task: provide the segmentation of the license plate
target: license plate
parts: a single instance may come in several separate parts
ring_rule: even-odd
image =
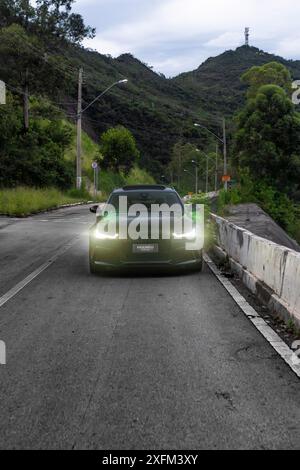
[[[158,245],[156,244],[134,244],[133,247],[133,253],[157,253],[158,251]]]

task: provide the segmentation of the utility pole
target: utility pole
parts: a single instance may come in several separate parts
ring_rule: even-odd
[[[217,191],[218,187],[218,144],[216,144],[216,162],[215,179],[215,192]]]
[[[78,96],[77,119],[77,148],[76,171],[76,188],[80,191],[82,184],[82,180],[81,157],[81,144],[82,122],[82,93],[83,73],[83,69],[81,68],[79,69],[78,88]]]
[[[78,96],[77,119],[77,147],[76,170],[76,188],[81,190],[82,182],[82,176],[81,153],[81,145],[82,123],[82,115],[96,102],[110,90],[117,85],[123,84],[128,82],[128,79],[122,79],[113,83],[108,87],[101,93],[90,103],[82,110],[82,96],[83,74],[83,69],[81,68],[79,69],[78,90]]]
[[[224,158],[224,176],[227,176],[227,147],[226,128],[226,121],[224,116],[223,121],[223,140]],[[228,188],[228,181],[225,181],[224,186],[226,192]]]
[[[27,132],[29,128],[29,91],[28,87],[29,75],[29,71],[27,66],[25,73],[25,77],[24,96],[24,128],[25,132]]]
[[[5,105],[6,103],[6,86],[5,82],[4,82],[0,80],[0,105]]]
[[[204,129],[212,135],[219,141],[221,142],[223,146],[224,164],[223,176],[224,180],[224,188],[226,192],[228,188],[228,179],[230,180],[229,176],[227,174],[227,147],[226,126],[226,120],[224,116],[223,121],[223,139],[206,127],[200,124],[196,123],[193,125]]]

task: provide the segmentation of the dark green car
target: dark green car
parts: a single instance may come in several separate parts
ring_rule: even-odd
[[[138,186],[127,186],[113,191],[104,207],[94,206],[90,210],[96,213],[96,223],[90,228],[89,241],[89,257],[90,269],[91,273],[123,268],[153,269],[158,270],[174,268],[193,268],[201,270],[202,266],[202,249],[186,249],[187,237],[183,234],[177,234],[175,224],[182,221],[184,216],[184,206],[178,194],[174,189],[156,185],[142,185]],[[175,217],[169,210],[175,207],[178,213]],[[160,211],[153,214],[151,209],[159,206]],[[127,201],[124,207],[123,201]],[[169,229],[169,236],[166,230]],[[123,236],[126,231],[127,236]]]

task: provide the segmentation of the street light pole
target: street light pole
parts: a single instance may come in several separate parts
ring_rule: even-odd
[[[224,166],[224,176],[227,176],[227,145],[226,126],[226,121],[224,117],[223,120],[223,139],[206,127],[200,124],[196,123],[194,125],[195,127],[199,127],[204,129],[212,135],[217,139],[223,144]],[[226,180],[224,183],[224,187],[227,192],[228,187],[228,183]]]
[[[208,192],[208,159],[209,159],[208,155],[206,155],[206,195]]]
[[[191,161],[191,162],[195,167],[195,193],[198,194],[198,169],[199,171],[198,163],[194,160]]]
[[[224,176],[227,176],[227,147],[226,128],[226,121],[224,116],[223,121],[223,140],[224,158]],[[225,189],[226,192],[228,188],[228,181],[225,181],[224,187]]]
[[[111,89],[115,86],[121,84],[129,82],[126,78],[115,82],[107,88],[100,94],[90,103],[82,110],[82,93],[83,71],[82,67],[79,71],[78,96],[77,122],[77,160],[76,158],[77,163],[76,168],[77,166],[77,172],[76,185],[77,189],[81,189],[82,183],[81,155],[81,145],[82,123],[82,114],[88,109]]]
[[[195,189],[197,195],[198,192],[198,166],[196,166],[195,169],[196,172],[195,177]],[[183,171],[188,174],[192,176],[193,177],[195,176],[189,171],[185,169]]]
[[[218,144],[216,144],[216,162],[215,179],[215,192],[217,191],[218,187]]]

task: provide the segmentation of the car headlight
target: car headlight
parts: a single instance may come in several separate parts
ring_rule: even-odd
[[[95,229],[94,236],[95,238],[99,240],[114,240],[118,238],[118,234],[117,233],[113,234],[111,234],[107,232],[103,232],[96,230]]]
[[[174,239],[195,240],[194,239],[196,238],[197,232],[196,234],[196,229],[193,229],[192,231],[184,233],[178,233],[174,232],[173,235]]]

